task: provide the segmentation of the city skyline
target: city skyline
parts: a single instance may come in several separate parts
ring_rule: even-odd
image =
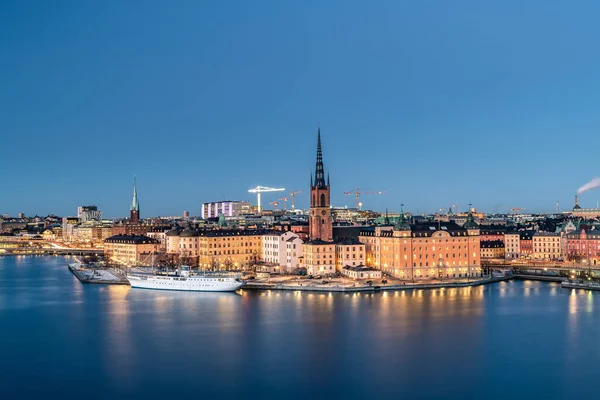
[[[131,3],[44,5],[31,9],[16,2],[0,4],[0,48],[6,58],[0,69],[7,80],[0,97],[0,126],[2,138],[0,213],[73,215],[81,204],[96,204],[107,217],[128,216],[133,175],[138,177],[142,216],[200,214],[201,203],[228,199],[257,201],[247,190],[259,185],[304,190],[296,199],[298,208],[308,208],[308,190],[317,126],[320,120],[327,168],[331,175],[331,204],[354,207],[354,197],[343,194],[354,189],[388,191],[386,195],[364,197],[365,209],[398,211],[402,202],[414,213],[429,213],[459,202],[463,211],[468,203],[485,212],[507,212],[512,207],[523,207],[525,212],[554,212],[558,199],[561,210],[572,209],[577,188],[600,174],[597,161],[584,150],[600,145],[596,70],[600,57],[591,51],[598,28],[593,20],[600,7],[591,1],[573,9],[568,3],[510,2],[494,5],[468,1],[450,6],[439,1],[435,6],[381,2],[366,9],[348,1],[342,11],[336,4],[239,4],[235,7],[182,2],[180,9],[149,2],[143,9]],[[579,195],[581,207],[595,207],[600,195],[598,190]],[[265,195],[265,204],[284,195]]]

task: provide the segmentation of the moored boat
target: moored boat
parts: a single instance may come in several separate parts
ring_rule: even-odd
[[[223,272],[212,272],[190,273],[190,266],[182,266],[172,274],[138,273],[128,273],[127,278],[133,288],[185,291],[202,291],[231,292],[237,290],[245,284],[245,281],[241,279],[241,273]]]

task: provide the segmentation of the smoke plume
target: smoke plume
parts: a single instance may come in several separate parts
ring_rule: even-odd
[[[600,178],[595,178],[593,179],[579,188],[577,193],[580,194],[595,188],[600,187]]]

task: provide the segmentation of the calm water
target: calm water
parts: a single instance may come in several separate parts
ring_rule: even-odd
[[[30,398],[45,395],[67,398],[149,398],[183,396],[190,398],[236,397],[241,398],[489,398],[573,398],[577,396],[599,397],[597,385],[600,350],[600,293],[564,290],[555,284],[535,282],[509,282],[468,289],[366,294],[302,294],[273,292],[230,294],[185,293],[131,289],[123,286],[82,285],[65,267],[69,259],[52,257],[0,257],[0,398]]]

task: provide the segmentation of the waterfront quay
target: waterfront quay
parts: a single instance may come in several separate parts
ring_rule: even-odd
[[[390,284],[386,284],[358,282],[352,283],[337,282],[322,284],[315,282],[308,282],[304,281],[301,283],[293,280],[257,281],[249,281],[241,290],[270,290],[293,291],[334,292],[365,292],[388,291],[419,290],[450,288],[460,288],[476,286],[511,280],[530,280],[552,282],[561,282],[566,281],[566,277],[547,275],[523,274],[512,274],[510,275],[496,277],[490,276],[485,276],[478,279],[445,281],[433,280],[427,283],[422,282],[394,282]]]
[[[85,284],[101,284],[124,285],[130,285],[125,275],[120,270],[113,268],[108,268],[86,267],[80,264],[69,264],[68,268],[79,280],[81,282]]]
[[[5,256],[14,255],[26,255],[30,256],[39,255],[68,256],[89,256],[93,255],[97,256],[101,256],[105,253],[103,249],[86,249],[64,248],[19,248],[17,249],[8,249],[0,253],[0,255],[7,255]]]

